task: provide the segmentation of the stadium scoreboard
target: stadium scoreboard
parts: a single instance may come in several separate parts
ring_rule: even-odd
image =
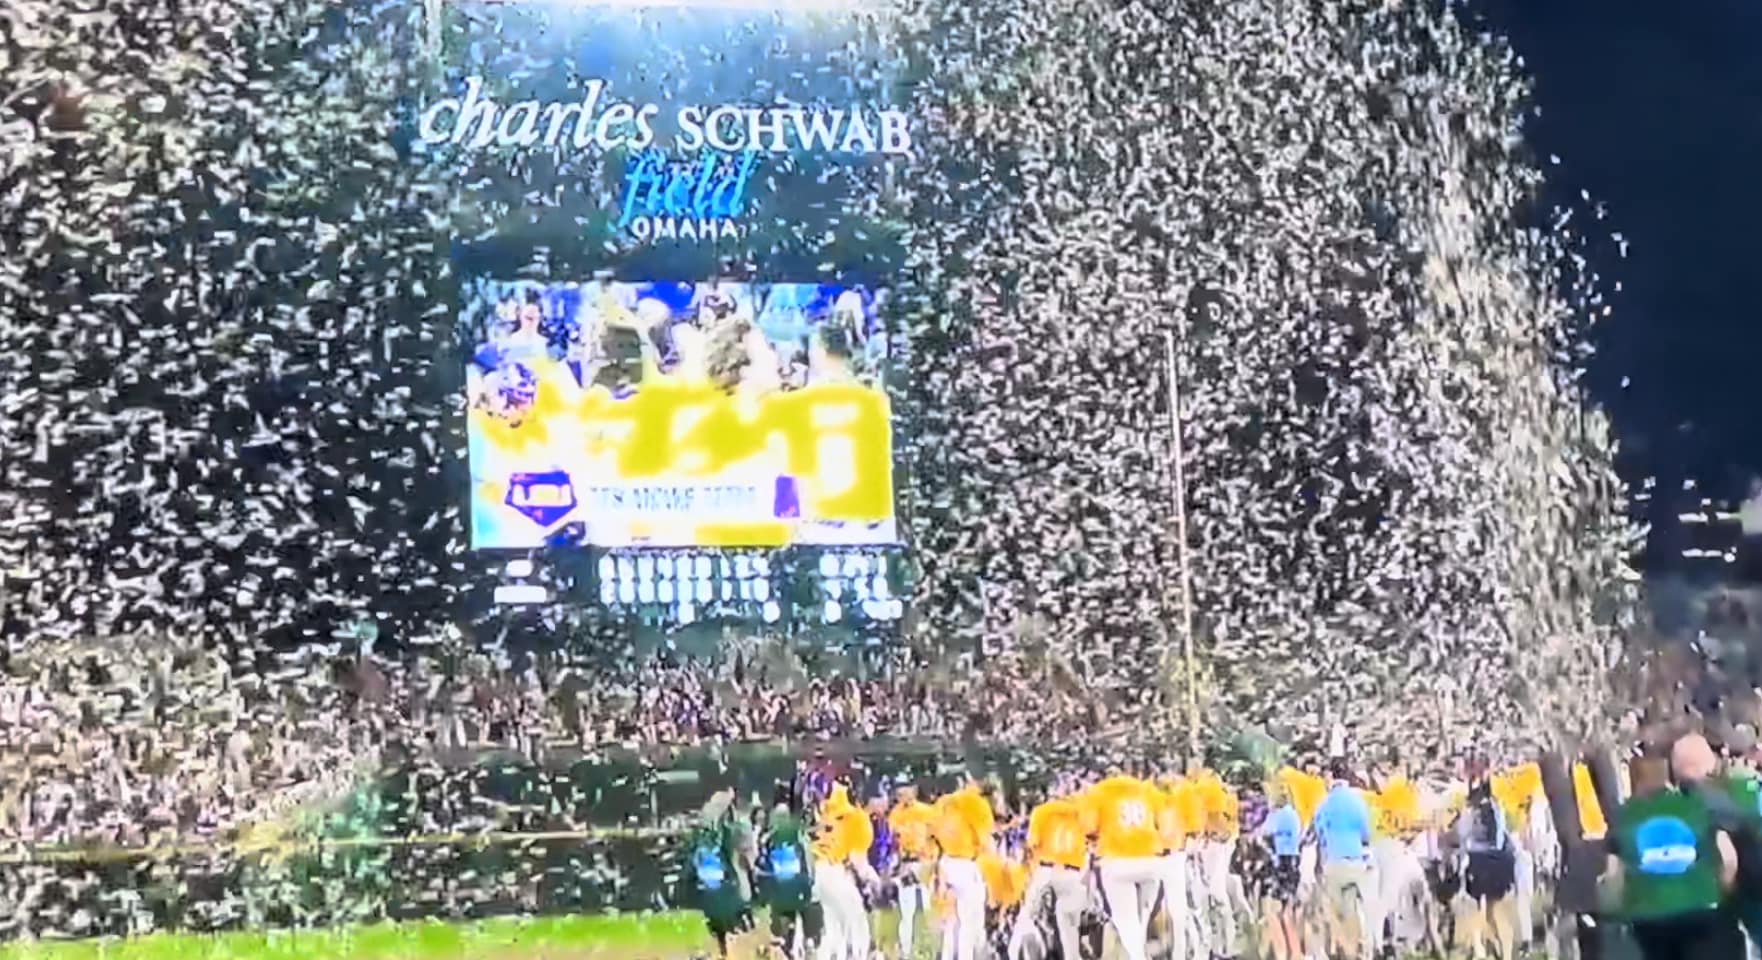
[[[409,159],[449,186],[449,243],[458,285],[458,339],[463,355],[471,548],[499,567],[498,604],[589,603],[651,621],[749,620],[863,624],[898,622],[909,594],[895,484],[896,337],[887,293],[902,259],[897,226],[873,211],[888,209],[897,163],[913,151],[913,119],[897,59],[863,15],[823,5],[500,3],[478,0],[429,6],[437,80],[408,116]]]

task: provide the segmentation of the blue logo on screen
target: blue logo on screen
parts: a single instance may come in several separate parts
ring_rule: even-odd
[[[616,228],[629,231],[636,239],[719,239],[723,234],[738,235],[735,221],[744,214],[748,189],[759,164],[759,154],[753,151],[734,152],[705,149],[688,161],[676,161],[660,150],[645,151],[633,158],[627,170]]]
[[[1634,844],[1638,853],[1640,873],[1657,876],[1679,876],[1691,869],[1698,861],[1698,839],[1693,829],[1681,819],[1668,816],[1657,816],[1642,822],[1635,832]]]
[[[515,473],[510,476],[506,504],[538,525],[547,527],[564,517],[575,508],[577,503],[570,476],[565,470],[537,473]]]

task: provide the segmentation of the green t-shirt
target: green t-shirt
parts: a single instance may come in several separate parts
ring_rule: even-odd
[[[1727,792],[1740,812],[1751,821],[1762,819],[1762,780],[1753,772],[1746,770],[1733,770],[1723,776],[1722,780]]]
[[[780,811],[773,818],[760,853],[768,895],[767,899],[775,909],[800,910],[808,903],[812,892],[811,856],[805,829],[799,820],[791,814]]]
[[[1711,817],[1704,801],[1692,795],[1672,790],[1628,800],[1620,809],[1614,838],[1616,854],[1623,863],[1622,910],[1629,918],[1643,920],[1673,917],[1717,908],[1722,900],[1719,880],[1720,856]]]
[[[746,908],[746,899],[734,830],[730,824],[724,821],[704,824],[692,833],[688,846],[685,878],[700,910],[707,914],[723,917],[736,915]]]

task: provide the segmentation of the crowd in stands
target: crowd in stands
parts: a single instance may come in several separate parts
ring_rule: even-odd
[[[755,740],[778,738],[842,739],[887,736],[945,739],[975,736],[994,741],[1028,743],[1046,734],[1048,721],[1064,715],[1083,722],[1094,717],[1078,715],[1071,701],[1041,696],[1024,697],[1019,678],[986,673],[951,682],[940,682],[899,655],[872,667],[870,676],[808,677],[798,667],[773,667],[758,657],[731,657],[716,661],[657,655],[616,677],[595,670],[590,695],[573,699],[559,717],[585,746],[625,743],[693,743],[708,739]],[[565,678],[577,668],[564,666],[557,671]]]
[[[0,671],[0,844],[42,846],[93,842],[136,847],[170,838],[211,838],[340,793],[379,765],[387,747],[418,757],[495,750],[534,760],[709,743],[898,738],[950,742],[975,738],[994,745],[1041,746],[1060,730],[1101,730],[1107,711],[1056,670],[1032,676],[1020,660],[974,672],[916,663],[902,647],[830,664],[807,662],[781,644],[739,637],[723,643],[714,656],[693,656],[667,645],[640,656],[585,658],[553,652],[530,656],[485,652],[388,656],[332,646],[232,659],[218,651],[142,639],[88,644],[54,643],[12,653]],[[1667,668],[1684,658],[1672,649],[1660,652],[1646,672],[1679,698],[1636,689],[1634,700],[1653,704],[1653,713],[1634,717],[1638,727],[1656,726],[1695,710],[1690,678]],[[1722,689],[1709,726],[1762,722],[1762,695]],[[1682,668],[1692,674],[1700,664],[1684,659]]]
[[[239,663],[220,652],[145,641],[104,644],[49,644],[13,655],[0,675],[0,843],[39,846],[90,843],[137,846],[165,840],[213,837],[337,793],[379,763],[382,749],[391,743],[421,756],[443,751],[500,750],[539,760],[559,750],[574,754],[722,742],[903,738],[1033,744],[1061,715],[1073,725],[1095,720],[1069,697],[1020,697],[1022,678],[975,675],[975,679],[937,682],[932,671],[910,669],[902,653],[871,657],[861,672],[811,671],[775,650],[749,644],[724,657],[695,658],[667,650],[607,665],[553,656],[510,658],[474,653],[449,662],[430,657],[386,657],[320,648]]]
[[[11,657],[0,675],[0,843],[50,846],[102,843],[135,846],[171,838],[213,837],[251,820],[278,815],[334,791],[377,761],[378,731],[368,718],[339,718],[346,691],[301,664],[278,676],[236,676],[222,657],[210,651],[123,643],[100,646],[49,644]]]

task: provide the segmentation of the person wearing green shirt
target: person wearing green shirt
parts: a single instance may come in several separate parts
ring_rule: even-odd
[[[820,939],[821,917],[819,903],[813,899],[813,865],[806,827],[784,797],[780,797],[770,816],[768,828],[760,845],[758,863],[761,897],[769,908],[771,932],[774,944],[785,956],[793,956],[794,931],[799,922],[804,955],[812,955]]]
[[[1758,783],[1741,763],[1722,763],[1706,738],[1698,734],[1688,734],[1678,739],[1672,749],[1672,770],[1680,789],[1697,794],[1707,805],[1715,828],[1728,834],[1737,858],[1736,881],[1728,899],[1729,905],[1753,940],[1762,929],[1762,801]],[[1727,749],[1744,755],[1752,745],[1745,745],[1741,729],[1733,729],[1728,735]]]
[[[1746,817],[1746,829],[1737,841],[1739,868],[1734,896],[1735,904],[1742,927],[1754,945],[1762,946],[1762,781],[1752,769],[1736,767],[1728,768],[1724,777],[1725,785],[1735,807],[1751,815]]]
[[[1762,817],[1762,781],[1753,770],[1738,768],[1728,768],[1722,777],[1729,796],[1739,809],[1745,811],[1753,816]]]
[[[702,914],[722,956],[727,957],[729,939],[751,927],[750,834],[735,823],[733,790],[723,790],[714,794],[704,808],[699,823],[687,841],[687,860],[683,878],[691,900]]]
[[[1744,956],[1744,943],[1733,914],[1722,907],[1735,876],[1736,858],[1729,836],[1716,826],[1712,811],[1700,795],[1671,787],[1669,760],[1658,755],[1637,758],[1630,767],[1633,796],[1619,808],[1614,824],[1609,887],[1619,913],[1629,921],[1644,960],[1735,960]]]
[[[1750,727],[1738,723],[1725,738],[1726,759],[1719,779],[1734,808],[1741,816],[1740,831],[1733,836],[1738,858],[1738,872],[1734,894],[1734,900],[1741,924],[1753,944],[1762,945],[1762,780],[1750,762],[1756,748],[1756,736]]]

